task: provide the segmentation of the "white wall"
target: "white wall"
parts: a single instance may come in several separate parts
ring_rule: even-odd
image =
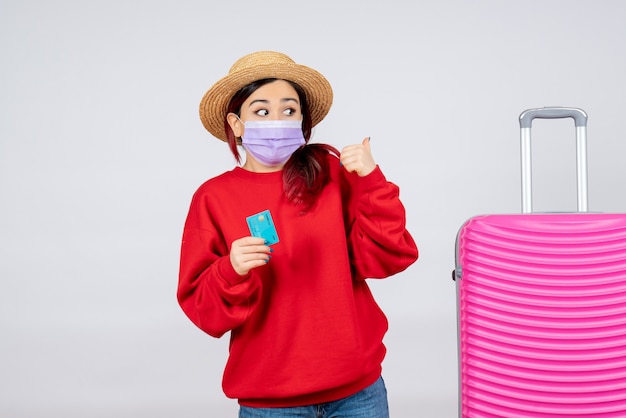
[[[314,139],[341,147],[371,135],[374,155],[389,179],[400,185],[410,228],[421,249],[421,260],[397,277],[371,284],[391,323],[384,371],[394,418],[455,417],[457,405],[456,308],[453,271],[455,234],[466,219],[478,214],[520,211],[518,115],[526,108],[552,105],[579,106],[589,113],[590,210],[626,212],[622,183],[626,175],[623,117],[626,111],[625,3],[620,1],[552,0],[517,2],[479,0],[347,2],[320,0],[314,2],[252,1],[59,1],[4,0],[0,12],[0,415],[8,417],[236,417],[236,402],[223,396],[220,383],[228,343],[202,334],[183,315],[175,300],[180,235],[191,195],[201,182],[234,166],[227,148],[203,130],[196,111],[202,94],[240,56],[258,49],[276,49],[324,73],[335,87],[335,102],[330,115],[316,130]],[[535,123],[536,210],[573,210],[575,201],[572,122]]]

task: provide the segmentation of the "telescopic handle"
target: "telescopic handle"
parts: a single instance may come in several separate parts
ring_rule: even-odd
[[[542,108],[529,109],[521,113],[520,118],[520,128],[531,128],[533,119],[539,118],[542,119],[552,119],[573,118],[575,122],[576,127],[587,125],[587,114],[582,109],[566,107],[546,107]]]
[[[567,107],[546,107],[526,110],[520,114],[519,120],[520,124],[521,160],[522,184],[522,213],[532,213],[532,178],[531,145],[531,133],[532,121],[537,118],[544,119],[555,119],[570,118],[574,119],[576,128],[577,188],[577,208],[579,212],[588,212],[588,206],[587,154],[586,133],[588,116],[582,109]]]

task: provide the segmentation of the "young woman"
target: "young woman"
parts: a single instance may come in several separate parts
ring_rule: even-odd
[[[262,51],[241,57],[230,69],[229,74],[214,84],[201,100],[200,117],[207,131],[227,143],[240,165],[203,183],[194,194],[183,231],[178,292],[179,305],[195,325],[215,338],[230,332],[230,351],[223,377],[223,390],[228,397],[239,399],[241,417],[388,417],[387,395],[380,368],[386,351],[383,340],[388,320],[374,300],[365,279],[388,277],[409,267],[419,256],[415,242],[405,227],[405,211],[396,185],[387,181],[371,154],[369,138],[338,151],[330,145],[308,143],[312,128],[326,116],[332,104],[332,87],[320,73],[278,52]],[[245,162],[241,165],[240,149],[245,152]]]

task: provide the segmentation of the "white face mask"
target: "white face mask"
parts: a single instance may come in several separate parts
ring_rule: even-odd
[[[285,163],[296,150],[306,143],[302,130],[302,121],[284,120],[264,120],[262,121],[248,121],[244,123],[244,133],[242,137],[242,144],[246,150],[257,160],[262,163],[269,166],[275,166]]]

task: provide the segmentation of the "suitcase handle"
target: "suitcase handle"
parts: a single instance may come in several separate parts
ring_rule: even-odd
[[[523,112],[520,116],[520,124],[521,128],[531,128],[533,119],[537,118],[546,119],[574,118],[576,127],[587,125],[587,114],[582,109],[562,107],[543,107],[545,108],[529,109]]]
[[[566,107],[543,107],[545,108],[528,109],[521,113],[519,118],[520,126],[522,189],[522,213],[532,213],[532,174],[531,151],[531,132],[532,122],[534,118],[549,119],[553,119],[570,118],[574,119],[576,128],[577,188],[577,208],[578,212],[588,212],[587,151],[586,137],[587,121],[587,115],[582,109]]]

